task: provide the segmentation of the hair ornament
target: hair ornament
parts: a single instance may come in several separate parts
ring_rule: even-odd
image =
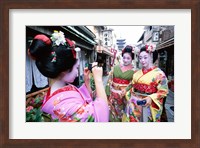
[[[42,34],[39,34],[35,36],[34,39],[37,39],[42,41],[48,45],[52,44],[51,43],[51,41],[46,35]]]
[[[74,49],[76,53],[76,54],[75,58],[78,59],[79,58],[79,54],[81,50],[78,46],[77,48]]]
[[[156,49],[156,45],[154,44],[147,44],[146,46],[145,44],[146,50],[146,51],[150,52],[154,52]]]
[[[62,45],[66,45],[66,42],[65,37],[63,32],[61,31],[57,32],[59,31],[54,30],[54,32],[51,37],[52,43],[53,41],[53,46],[59,46],[61,44]]]
[[[52,57],[53,55],[53,59],[50,61],[54,63],[55,61],[56,63],[56,54],[54,50],[53,52],[51,52]]]
[[[75,48],[75,43],[76,45],[75,41],[72,41],[66,38],[67,43],[69,44],[72,49],[72,53],[74,58],[77,59],[79,58],[79,53],[81,49],[78,47]]]
[[[127,45],[123,48],[122,53],[124,54],[126,48],[131,48],[133,53],[133,47],[131,45]]]

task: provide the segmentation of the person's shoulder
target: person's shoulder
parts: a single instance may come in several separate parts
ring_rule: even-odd
[[[118,64],[114,66],[113,69],[120,68],[121,66],[122,65]]]
[[[156,72],[157,72],[163,75],[165,75],[164,71],[162,70],[158,67],[155,68]]]
[[[136,73],[141,69],[135,69],[137,68],[133,69],[134,73]]]

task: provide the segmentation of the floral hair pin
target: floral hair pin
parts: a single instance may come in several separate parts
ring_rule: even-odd
[[[55,45],[59,46],[60,44],[65,45],[66,45],[66,42],[65,37],[63,32],[61,31],[57,32],[59,31],[54,30],[54,34],[53,32],[51,39],[53,43],[53,46],[57,46]]]
[[[54,63],[55,61],[56,63],[56,54],[54,50],[53,52],[51,52],[52,57],[53,55],[53,59],[50,61]]]
[[[156,49],[156,45],[154,44],[148,44],[144,47],[146,47],[146,51],[150,52],[154,52]]]
[[[79,54],[78,54],[80,50],[80,48],[75,48],[75,42],[70,40],[71,39],[65,38],[65,37],[63,32],[61,31],[57,32],[59,31],[54,30],[54,34],[53,32],[51,39],[53,43],[53,46],[59,46],[60,44],[62,45],[66,45],[66,41],[67,42],[72,50],[73,57],[77,59],[79,58]],[[53,52],[50,54],[54,57],[53,58],[51,62],[56,62],[56,54],[57,53]]]

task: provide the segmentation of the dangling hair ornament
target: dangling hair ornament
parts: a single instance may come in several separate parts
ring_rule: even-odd
[[[146,51],[150,52],[154,52],[156,49],[156,45],[154,44],[148,44],[144,47],[146,47]]]
[[[59,31],[54,30],[54,34],[53,32],[51,39],[53,43],[53,46],[59,46],[61,44],[62,45],[66,45],[66,42],[64,34],[62,31],[57,32]]]
[[[76,57],[74,58],[78,59],[79,57],[79,52],[82,50],[78,47],[74,49],[76,52]]]
[[[72,49],[72,53],[74,58],[77,59],[79,58],[79,54],[80,48],[76,47],[78,48],[75,48],[75,41],[72,41],[66,38],[66,39],[68,43]]]
[[[52,51],[51,54],[53,57],[54,58],[50,61],[52,62],[54,62],[52,63],[56,62],[56,55],[55,51]]]

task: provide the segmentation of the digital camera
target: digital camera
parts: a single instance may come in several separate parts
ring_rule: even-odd
[[[88,66],[88,71],[89,69],[92,73],[92,63],[89,63]]]

